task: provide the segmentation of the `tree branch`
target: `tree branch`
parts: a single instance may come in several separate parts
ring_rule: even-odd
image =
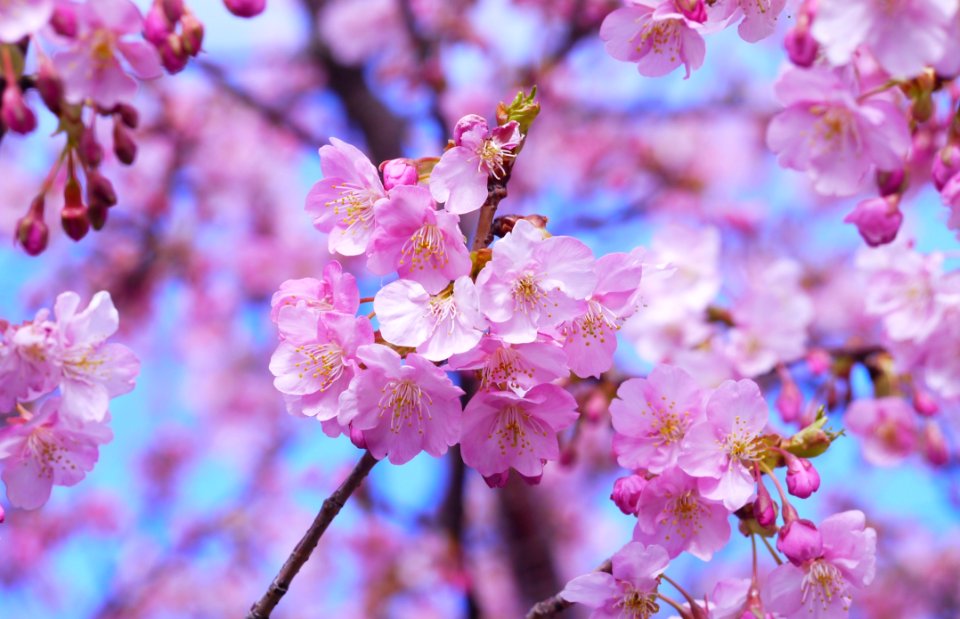
[[[326,499],[313,522],[282,567],[264,595],[251,608],[246,619],[267,619],[288,589],[293,579],[309,558],[325,531],[353,493],[359,486],[378,460],[367,451],[344,481],[331,496]]]

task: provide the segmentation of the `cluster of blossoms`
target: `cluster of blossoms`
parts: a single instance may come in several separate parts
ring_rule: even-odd
[[[0,467],[8,498],[13,506],[34,510],[48,501],[53,485],[71,486],[81,481],[97,462],[99,446],[111,441],[109,399],[133,390],[140,363],[128,347],[107,341],[118,329],[119,317],[108,292],[98,292],[82,310],[79,294],[67,292],[58,296],[52,317],[47,309],[40,310],[33,320],[16,326],[0,320]]]
[[[753,579],[720,582],[705,606],[681,589],[688,602],[683,617],[841,617],[849,610],[853,591],[869,584],[873,577],[876,531],[866,527],[862,512],[844,512],[825,519],[819,526],[799,516],[786,494],[805,499],[819,488],[820,478],[811,461],[793,452],[814,455],[831,441],[818,422],[790,438],[782,438],[767,428],[768,408],[757,384],[748,380],[722,382],[716,389],[702,390],[689,374],[674,366],[658,365],[646,379],[625,380],[610,408],[615,433],[613,446],[620,465],[635,472],[616,481],[612,498],[623,512],[637,517],[633,541],[612,557],[612,574],[592,573],[572,580],[560,596],[597,609],[592,617],[625,616],[647,619],[659,610],[658,600],[678,605],[658,592],[659,578],[672,559],[685,552],[706,561],[730,540],[729,516],[737,515],[743,535],[777,536],[777,547],[787,560],[762,579],[754,565]],[[761,480],[766,473],[779,492],[780,508]],[[772,470],[778,464],[786,466],[786,492]],[[777,526],[778,510],[782,515],[782,526]]]
[[[71,239],[80,240],[92,229],[99,230],[106,224],[109,209],[119,202],[112,183],[101,170],[105,154],[102,143],[103,125],[110,122],[113,155],[120,164],[131,165],[137,156],[137,145],[131,132],[138,127],[139,115],[131,103],[140,81],[183,70],[190,58],[200,54],[205,28],[182,0],[155,0],[145,19],[132,0],[10,0],[0,5],[0,140],[7,131],[26,135],[38,129],[37,115],[24,98],[24,90],[36,89],[46,109],[54,116],[66,141],[44,184],[17,225],[16,238],[27,253],[34,256],[45,250],[50,232],[44,217],[46,198],[66,163],[61,222],[64,230]],[[248,17],[263,11],[266,0],[224,0],[228,8],[237,15]],[[86,196],[80,184],[81,172],[85,180]]]

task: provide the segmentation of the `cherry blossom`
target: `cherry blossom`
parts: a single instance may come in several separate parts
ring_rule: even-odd
[[[592,608],[591,619],[611,619],[615,617],[631,617],[639,619],[648,619],[660,611],[657,599],[658,578],[669,565],[668,553],[660,546],[646,546],[637,542],[630,542],[613,555],[611,573],[596,572],[579,576],[567,583],[560,595],[563,599]]]
[[[705,42],[696,29],[697,22],[690,19],[676,7],[674,0],[631,0],[630,5],[612,12],[604,21],[599,35],[605,41],[607,52],[616,59],[636,63],[640,74],[653,77],[666,75],[681,65],[685,68],[687,78],[702,65],[705,55]]]
[[[568,374],[567,359],[561,347],[550,338],[542,338],[534,342],[519,344],[509,344],[494,336],[487,335],[483,337],[476,347],[464,353],[451,356],[448,365],[451,369],[468,370],[479,370],[482,389],[511,389],[519,393],[525,392],[537,385],[555,380]]]
[[[276,323],[282,308],[289,306],[304,306],[318,313],[332,311],[348,314],[355,314],[359,306],[359,293],[355,277],[350,273],[344,272],[341,263],[332,260],[324,268],[322,281],[311,277],[284,281],[277,292],[273,294],[271,301],[271,320]]]
[[[9,0],[0,5],[0,42],[9,43],[14,43],[26,36],[35,32],[45,25],[52,15],[54,5],[53,0]]]
[[[893,466],[913,453],[915,448],[918,428],[916,415],[908,402],[898,397],[885,397],[876,399],[859,399],[851,404],[844,415],[844,425],[853,433],[863,438],[863,452],[866,459],[873,464],[880,466]]]

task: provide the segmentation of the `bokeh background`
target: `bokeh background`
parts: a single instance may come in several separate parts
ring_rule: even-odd
[[[327,439],[317,422],[288,416],[266,365],[277,338],[268,316],[269,297],[284,279],[319,275],[330,255],[303,209],[305,194],[320,175],[317,148],[333,135],[362,147],[374,159],[439,155],[455,120],[467,112],[492,117],[496,103],[536,83],[543,108],[517,164],[502,212],[547,214],[552,233],[577,235],[599,254],[645,246],[672,226],[717,230],[720,240],[718,306],[730,301],[750,278],[750,265],[785,257],[802,266],[817,315],[809,336],[825,346],[853,333],[867,341],[877,328],[861,309],[853,256],[862,243],[854,228],[840,222],[854,202],[817,199],[802,174],[781,170],[763,145],[766,122],[778,109],[771,87],[784,62],[780,36],[749,46],[729,30],[709,38],[706,65],[685,81],[681,72],[653,80],[606,56],[596,28],[617,3],[600,0],[272,0],[262,17],[240,21],[213,0],[188,2],[206,27],[203,55],[182,74],[142,85],[137,104],[142,114],[136,166],[105,165],[121,196],[106,228],[76,244],[55,231],[46,253],[31,259],[10,243],[0,243],[0,316],[14,323],[28,319],[64,290],[110,290],[121,312],[121,337],[143,360],[137,389],[112,405],[114,441],[102,449],[97,468],[76,488],[55,487],[50,503],[34,513],[9,509],[0,531],[0,618],[238,617],[261,594],[325,498],[361,455],[346,439]],[[493,490],[453,460],[422,455],[403,467],[381,464],[334,524],[278,609],[276,617],[514,617],[574,576],[592,569],[629,539],[632,523],[608,499],[614,478],[624,474],[610,455],[610,423],[602,415],[581,424],[565,465],[550,464],[540,487]],[[818,460],[824,487],[801,508],[813,520],[850,506],[862,507],[881,533],[880,551],[891,565],[857,612],[869,617],[960,616],[949,582],[960,564],[955,468],[932,469],[917,456],[890,470],[865,466],[857,439],[845,436]],[[61,145],[50,125],[26,138],[7,134],[0,145],[0,238],[9,238]],[[933,189],[908,196],[904,231],[921,250],[960,255]],[[735,534],[729,549],[711,563],[679,559],[669,572],[695,591],[707,592],[719,576],[748,573],[749,542]],[[635,339],[622,334],[618,360],[622,375],[642,375],[654,363]],[[913,597],[927,586],[946,597],[924,610]],[[363,294],[374,294],[382,281],[363,279]],[[865,376],[854,374],[854,391],[869,389]],[[363,261],[346,261],[348,268],[362,275]]]

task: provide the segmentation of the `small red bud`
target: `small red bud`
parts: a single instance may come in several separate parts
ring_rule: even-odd
[[[136,108],[126,103],[119,103],[112,110],[113,113],[119,114],[120,118],[124,125],[132,129],[137,129],[139,122],[139,114]]]
[[[171,22],[178,22],[184,14],[184,5],[183,0],[161,0],[162,8],[166,16]]]
[[[114,206],[117,202],[117,197],[111,182],[101,174],[95,171],[91,171],[88,175],[87,182],[87,198],[89,206],[91,209],[95,206],[100,206],[107,208]]]
[[[204,25],[191,13],[186,13],[181,20],[182,30],[183,28],[182,42],[184,51],[191,56],[197,56],[201,50],[204,34]]]
[[[81,160],[87,167],[94,168],[98,167],[102,161],[103,155],[103,149],[97,140],[95,133],[92,127],[84,127],[84,128],[79,140],[77,153]]]
[[[135,160],[137,152],[137,146],[128,132],[123,127],[122,122],[115,122],[113,132],[113,146],[114,152],[120,162],[126,165],[131,165]]]
[[[161,45],[174,30],[174,24],[176,20],[170,20],[161,6],[154,4],[148,11],[144,20],[143,37],[155,46]]]
[[[76,6],[72,3],[61,2],[57,4],[52,16],[50,20],[50,24],[56,33],[67,38],[74,38],[77,33],[77,23]]]
[[[108,207],[107,207],[101,203],[91,203],[87,210],[87,218],[93,230],[98,231],[102,229],[105,225],[108,217]]]
[[[89,230],[89,221],[87,217],[87,210],[82,201],[80,184],[74,179],[70,179],[67,183],[64,190],[64,206],[61,212],[61,221],[63,229],[70,238],[76,241],[81,240]]]
[[[171,33],[163,43],[158,46],[158,51],[160,52],[162,65],[170,74],[174,74],[183,70],[188,62],[189,56],[186,52],[182,40],[176,35]]]
[[[236,16],[248,18],[258,15],[264,11],[266,7],[266,0],[223,0],[227,9]]]
[[[17,222],[17,240],[27,253],[32,256],[37,256],[45,250],[48,242],[49,230],[43,218],[44,206],[44,200],[42,194],[34,199],[26,215]]]
[[[3,92],[2,103],[2,109],[0,109],[0,120],[11,130],[17,133],[24,134],[32,132],[37,126],[36,117],[31,109],[27,106],[19,87],[15,84],[8,84]]]
[[[63,85],[51,61],[45,56],[40,56],[38,64],[38,71],[36,87],[45,105],[54,115],[58,116],[61,114],[64,91]]]

